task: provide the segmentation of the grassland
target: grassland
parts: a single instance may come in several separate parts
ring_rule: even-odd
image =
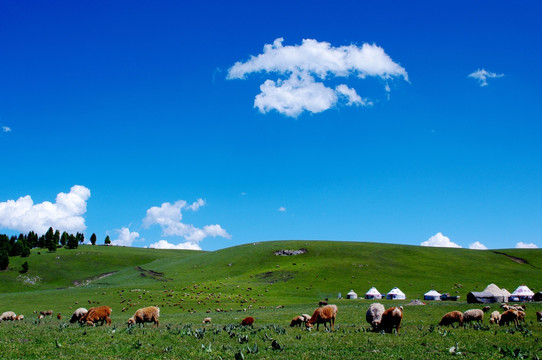
[[[211,252],[142,249],[96,246],[82,246],[75,250],[59,249],[58,253],[34,252],[28,260],[30,267],[27,278],[40,277],[35,284],[25,283],[18,272],[23,259],[12,258],[9,271],[0,273],[0,311],[11,310],[25,315],[25,322],[0,322],[0,358],[113,358],[134,359],[163,358],[204,359],[233,358],[241,352],[246,359],[339,358],[372,359],[396,358],[413,359],[435,359],[456,356],[477,359],[500,358],[538,358],[542,350],[542,326],[536,322],[534,312],[542,310],[541,303],[528,304],[526,323],[519,327],[490,327],[487,321],[482,325],[463,328],[439,328],[435,326],[443,314],[449,311],[480,307],[464,303],[468,292],[481,289],[493,282],[512,291],[523,282],[539,292],[542,286],[542,251],[512,249],[495,252],[365,243],[298,241],[282,241],[249,244]],[[364,315],[370,301],[335,299],[340,291],[344,295],[352,288],[362,296],[373,285],[383,293],[398,285],[406,294],[407,301],[383,301],[386,306],[405,305],[405,314],[401,334],[383,334],[368,333]],[[308,331],[288,326],[291,317],[303,313],[312,313],[319,299],[327,298],[339,306],[336,332]],[[91,328],[68,324],[67,319],[76,307],[90,307],[105,304],[113,308],[113,326]],[[161,309],[161,325],[157,330],[150,327],[127,329],[125,323],[137,308],[157,304]],[[421,298],[430,288],[461,296],[460,302],[439,302],[421,306],[406,306],[412,299]],[[62,313],[62,320],[48,318],[39,321],[33,311],[49,309]],[[275,256],[274,251],[303,248],[308,252],[295,256]],[[244,316],[253,316],[257,320],[253,329],[236,326]],[[214,318],[211,327],[200,324],[205,315]],[[273,350],[272,339],[280,344]]]

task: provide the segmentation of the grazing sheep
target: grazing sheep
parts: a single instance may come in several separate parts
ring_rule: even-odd
[[[326,300],[320,300],[319,303],[320,308],[322,306],[324,306],[328,304]]]
[[[513,322],[517,327],[518,323],[518,314],[517,310],[513,309],[511,309],[502,313],[499,321],[499,325],[501,326],[506,324],[507,325],[511,322]]]
[[[129,318],[127,323],[129,326],[137,324],[143,324],[147,322],[153,322],[155,327],[159,327],[159,318],[160,308],[153,306],[142,308],[136,311],[133,317]]]
[[[61,317],[61,313],[58,313],[57,315],[57,319],[60,320],[61,320],[62,316]]]
[[[207,317],[203,319],[203,324],[211,324],[212,320],[211,322],[211,317]]]
[[[15,320],[20,321],[24,320],[24,315],[17,315],[15,319]]]
[[[450,325],[456,322],[458,322],[461,327],[463,323],[463,313],[459,311],[453,311],[445,314],[442,318],[438,325],[441,326],[445,326]]]
[[[304,319],[304,323],[308,322],[310,320],[311,316],[308,314],[303,314],[301,315]]]
[[[40,311],[40,314],[44,316],[51,316],[52,318],[53,310],[49,310],[47,311]]]
[[[537,313],[536,311],[537,321],[540,322],[542,321],[542,311],[538,311]]]
[[[383,331],[391,333],[395,327],[398,334],[403,316],[403,307],[401,306],[399,307],[392,307],[386,310],[382,315],[382,320],[378,329],[379,331]]]
[[[88,311],[86,308],[77,308],[79,309],[75,310],[69,322],[71,323],[75,323],[79,321]]]
[[[374,303],[369,306],[369,307],[366,313],[366,321],[372,326],[372,330],[376,331],[378,328],[382,320],[382,315],[385,311],[385,309],[383,305],[379,303]]]
[[[517,310],[518,316],[518,322],[521,321],[521,322],[525,322],[525,312],[520,310]]]
[[[484,312],[489,312],[491,308],[489,307],[491,306],[486,306],[481,310]]]
[[[501,313],[500,315],[499,311],[493,311],[490,316],[489,324],[498,324],[501,318]]]
[[[305,318],[302,316],[296,316],[291,320],[290,327],[300,326],[305,323]]]
[[[338,309],[336,305],[325,305],[325,306],[317,308],[310,319],[306,324],[306,328],[312,328],[315,323],[317,324],[317,331],[319,328],[319,323],[323,323],[326,330],[328,321],[331,325],[331,330],[334,330],[334,324]]]
[[[247,317],[243,319],[241,323],[242,326],[252,326],[254,322],[254,318],[252,317]]]
[[[16,320],[16,314],[12,311],[7,311],[1,314],[0,319],[2,321],[11,321]]]
[[[482,310],[478,309],[472,309],[465,311],[463,314],[463,322],[466,323],[473,322],[471,321],[483,322],[483,320],[484,314]]]
[[[111,321],[110,317],[111,313],[111,307],[107,306],[101,306],[97,307],[90,308],[88,312],[80,318],[79,322],[82,324],[86,324],[90,326],[94,326],[99,321],[101,321],[101,326],[105,322],[107,326],[111,325]]]

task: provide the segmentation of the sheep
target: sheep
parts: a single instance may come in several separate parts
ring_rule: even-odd
[[[317,331],[318,331],[320,323],[323,323],[326,330],[328,321],[331,325],[331,330],[334,330],[334,324],[338,310],[338,307],[335,305],[325,305],[325,306],[317,308],[310,319],[306,324],[306,328],[312,328],[315,323],[317,324]]]
[[[305,318],[302,316],[296,316],[291,320],[290,327],[299,326],[300,326],[305,323]]]
[[[379,331],[383,331],[391,333],[395,327],[398,334],[403,316],[403,307],[401,306],[399,307],[392,307],[386,310],[382,315],[382,320],[378,329]]]
[[[16,319],[16,314],[12,311],[7,311],[1,314],[0,319],[2,321],[12,321]]]
[[[536,311],[537,321],[540,322],[542,321],[542,311],[538,311],[537,313]]]
[[[319,307],[324,306],[328,304],[326,300],[320,300],[319,303]]]
[[[303,314],[301,315],[304,319],[304,323],[308,322],[310,320],[311,316],[308,314]]]
[[[61,320],[62,316],[61,317],[61,313],[58,313],[57,315],[57,319],[60,320]]]
[[[53,310],[49,310],[47,311],[40,311],[40,314],[44,316],[51,316],[52,318]]]
[[[459,311],[453,311],[445,314],[442,318],[438,325],[441,326],[445,326],[450,325],[456,322],[458,322],[461,327],[463,323],[463,313]]]
[[[138,309],[135,313],[133,317],[129,318],[127,323],[129,327],[130,326],[136,324],[143,324],[147,322],[153,322],[155,327],[159,327],[159,317],[160,309],[154,306],[150,306],[144,308]]]
[[[212,320],[211,322],[211,317],[207,317],[203,319],[203,324],[211,324]]]
[[[75,323],[79,321],[88,311],[86,308],[78,308],[78,309],[74,311],[70,320],[68,321],[71,323]]]
[[[18,315],[17,315],[15,319],[15,320],[20,321],[24,320],[24,315],[20,315],[22,314]]]
[[[242,326],[252,326],[254,322],[254,318],[252,317],[247,317],[243,319],[241,323]]]
[[[382,315],[385,311],[385,309],[383,305],[379,303],[374,303],[369,306],[369,307],[366,313],[366,321],[371,325],[373,330],[376,331],[380,324],[382,320]]]
[[[518,316],[518,322],[521,321],[521,322],[525,322],[525,312],[520,310],[517,310]]]
[[[490,316],[489,324],[497,324],[499,323],[501,318],[501,313],[500,315],[499,311],[493,311]]]
[[[111,321],[110,317],[112,309],[108,306],[100,306],[96,307],[90,308],[88,312],[80,318],[79,322],[82,324],[86,324],[90,326],[95,326],[95,322],[101,321],[101,326],[105,322],[107,326],[111,325]]]
[[[463,314],[463,322],[466,323],[473,322],[471,321],[483,322],[483,320],[484,314],[482,310],[478,309],[472,309],[465,311]]]
[[[506,324],[507,325],[511,322],[513,322],[517,327],[518,323],[518,314],[517,310],[513,309],[511,309],[502,313],[499,321],[499,325],[502,326]]]
[[[486,312],[489,312],[491,308],[490,306],[486,306],[481,310],[485,313]]]

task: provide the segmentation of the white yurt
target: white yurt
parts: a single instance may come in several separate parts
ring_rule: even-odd
[[[526,285],[521,285],[511,294],[510,299],[512,301],[533,301],[534,293],[534,292],[529,289]]]
[[[382,299],[382,296],[380,292],[374,287],[370,288],[365,295],[365,299]]]
[[[402,300],[406,299],[406,296],[399,288],[395,287],[387,293],[386,298],[389,300]]]
[[[347,292],[347,297],[345,298],[350,299],[357,299],[358,295],[352,290],[348,293]]]
[[[441,294],[434,290],[431,290],[424,294],[424,300],[441,300]]]

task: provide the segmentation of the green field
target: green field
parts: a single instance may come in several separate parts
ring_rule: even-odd
[[[440,328],[435,325],[447,311],[482,307],[465,303],[467,292],[483,290],[490,282],[512,291],[523,283],[537,291],[542,290],[542,250],[533,249],[505,249],[497,252],[352,242],[278,241],[243,245],[212,252],[144,249],[85,245],[73,250],[60,249],[55,253],[34,250],[29,258],[10,258],[10,269],[0,273],[0,311],[12,311],[26,316],[24,322],[0,322],[0,358],[127,358],[231,359],[241,352],[245,359],[339,358],[350,359],[436,359],[460,355],[466,358],[542,358],[542,325],[536,322],[535,312],[542,310],[542,303],[528,303],[526,321],[519,328],[490,326],[486,318],[484,325],[461,328]],[[364,313],[371,301],[336,299],[338,292],[344,295],[352,289],[362,296],[373,285],[383,293],[398,285],[407,296],[407,301],[381,301],[386,307],[403,305],[405,309],[401,334],[369,333]],[[321,298],[339,306],[335,333],[308,331],[288,326],[291,318],[302,313],[312,313]],[[111,327],[81,327],[67,322],[74,309],[108,304],[113,310]],[[126,321],[138,307],[156,305],[161,308],[161,325],[157,330],[151,327],[127,329]],[[406,306],[412,299],[423,298],[423,293],[431,289],[460,296],[459,302],[437,302],[422,306]],[[63,316],[38,320],[34,311],[51,310]],[[237,326],[245,315],[256,318],[254,329]],[[274,251],[307,249],[306,253],[293,256],[276,256]],[[19,273],[23,260],[28,261],[30,269],[25,275]],[[212,316],[213,324],[202,326],[202,318]],[[275,350],[271,344],[274,339],[279,344]]]

